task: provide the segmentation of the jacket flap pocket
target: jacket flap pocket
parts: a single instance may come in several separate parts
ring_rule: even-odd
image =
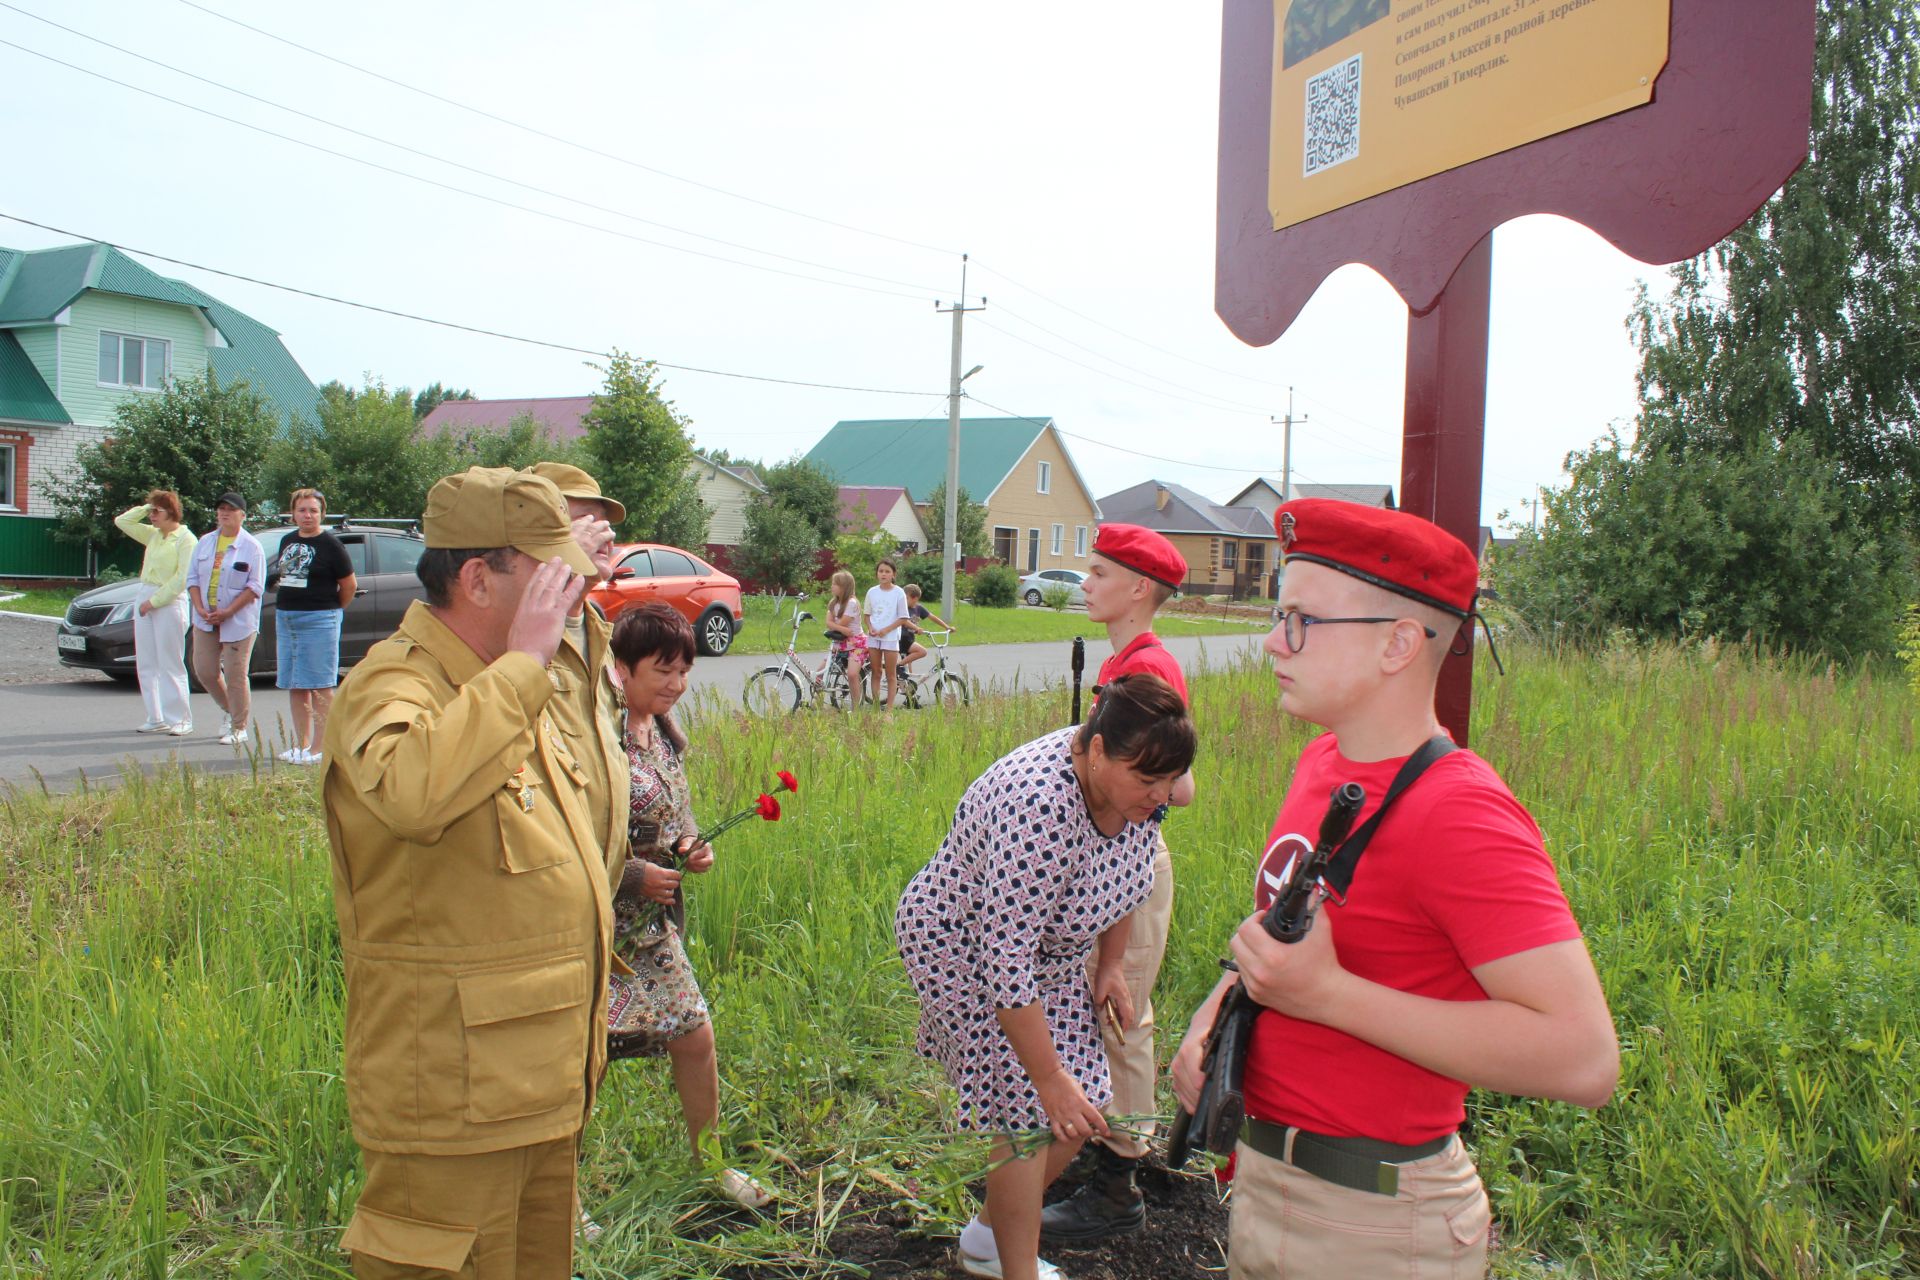
[[[355,1254],[363,1254],[401,1265],[457,1273],[464,1267],[477,1236],[477,1228],[468,1226],[449,1226],[400,1217],[363,1205],[358,1206],[341,1239],[341,1247]]]
[[[573,959],[531,968],[463,974],[457,980],[464,1025],[471,1027],[522,1018],[582,1004],[588,996],[589,984],[585,960]]]

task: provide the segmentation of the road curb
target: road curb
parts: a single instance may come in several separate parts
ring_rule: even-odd
[[[62,620],[60,616],[4,610],[0,608],[0,617],[15,618],[42,621],[57,624]]]

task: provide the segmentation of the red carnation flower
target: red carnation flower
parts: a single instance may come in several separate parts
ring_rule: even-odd
[[[776,821],[780,819],[781,813],[779,802],[771,795],[762,793],[758,798],[756,804],[756,809],[759,816],[768,821]]]
[[[798,788],[797,779],[790,771],[780,770],[776,776],[783,789],[789,792],[797,793]]]

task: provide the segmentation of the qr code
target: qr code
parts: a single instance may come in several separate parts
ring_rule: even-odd
[[[1358,157],[1362,55],[1356,55],[1308,79],[1306,83],[1306,97],[1303,176],[1309,176]]]

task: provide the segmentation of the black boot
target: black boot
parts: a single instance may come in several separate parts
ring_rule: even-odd
[[[1096,1171],[1070,1198],[1044,1208],[1041,1221],[1041,1240],[1047,1245],[1087,1245],[1114,1235],[1140,1230],[1146,1219],[1144,1200],[1134,1178],[1140,1160],[1120,1156],[1095,1143]]]

